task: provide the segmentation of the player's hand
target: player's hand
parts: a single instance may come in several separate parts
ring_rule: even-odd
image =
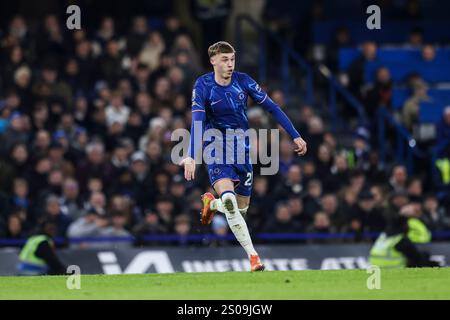
[[[295,143],[296,147],[294,150],[299,156],[302,156],[306,154],[307,150],[307,145],[305,141],[300,137],[297,138],[292,141]]]
[[[180,162],[180,165],[184,166],[185,172],[184,174],[187,181],[193,180],[195,177],[195,161],[193,158],[189,157],[187,157]]]

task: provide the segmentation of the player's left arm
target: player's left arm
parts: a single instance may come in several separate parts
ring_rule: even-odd
[[[296,146],[295,152],[296,152],[301,156],[307,153],[307,144],[302,138],[299,132],[295,128],[290,120],[283,110],[275,103],[273,101],[264,90],[262,90],[255,80],[246,75],[246,86],[248,93],[257,104],[262,106],[267,111],[272,114],[279,124],[283,127],[293,140]]]

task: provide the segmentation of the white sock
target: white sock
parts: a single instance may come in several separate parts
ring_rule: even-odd
[[[223,204],[220,198],[219,199],[215,199],[211,201],[210,206],[210,207],[212,210],[216,210],[220,212],[225,213],[225,208],[224,210]]]
[[[210,207],[212,210],[216,210],[220,212],[225,213],[225,208],[224,208],[222,200],[219,198],[211,201],[210,206]],[[249,206],[248,206],[244,208],[239,208],[239,211],[245,220]]]
[[[236,238],[241,245],[245,250],[247,252],[248,256],[253,255],[257,255],[252,243],[246,223],[244,219],[239,211],[235,194],[231,192],[225,192],[221,197],[222,202],[224,211],[229,225]]]
[[[248,205],[247,207],[239,209],[239,211],[245,220],[247,213],[247,211],[249,207]]]

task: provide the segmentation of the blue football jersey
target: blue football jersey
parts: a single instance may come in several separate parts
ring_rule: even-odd
[[[237,72],[233,72],[231,82],[226,86],[220,85],[215,81],[213,71],[200,77],[196,80],[192,94],[192,112],[205,112],[205,117],[204,130],[217,129],[226,135],[226,129],[241,129],[245,131],[249,128],[247,113],[247,101],[249,96],[257,103],[262,103],[267,97],[267,93],[263,91],[257,83],[245,73]],[[223,141],[224,151],[224,160],[232,156],[235,162],[239,153],[242,156],[241,150],[245,151],[244,157],[247,164],[248,160],[250,144],[249,139],[240,137],[232,140]],[[226,155],[226,145],[229,145],[233,143],[234,153]],[[206,141],[203,147],[209,144]]]
[[[205,112],[206,116],[205,129],[214,128],[223,131],[227,129],[239,129],[248,130],[248,120],[246,112],[247,108],[247,99],[249,95],[258,104],[263,102],[267,95],[251,77],[244,73],[238,72],[233,72],[231,81],[229,85],[225,86],[216,83],[213,71],[198,78],[195,83],[192,95],[192,112]]]
[[[201,119],[203,126],[202,130],[214,129],[218,130],[222,133],[223,143],[223,161],[227,161],[232,157],[236,161],[243,163],[248,163],[249,157],[250,142],[248,136],[243,136],[238,129],[245,131],[249,129],[247,114],[247,101],[249,96],[257,103],[274,116],[277,121],[288,133],[294,139],[301,136],[286,115],[279,106],[274,103],[264,90],[247,74],[234,71],[230,83],[225,86],[219,84],[215,81],[213,72],[204,75],[198,78],[195,83],[192,95],[192,109],[193,121],[191,129],[191,137],[189,154],[192,158],[197,152],[197,148],[194,144],[201,140],[194,129],[195,119]],[[226,151],[233,142],[234,153],[230,154]],[[234,132],[235,136],[226,135],[228,129],[238,130]],[[205,141],[202,148],[204,148],[210,143],[218,138],[214,137],[211,142]],[[240,162],[244,154],[245,162]],[[216,157],[212,153],[211,157]]]

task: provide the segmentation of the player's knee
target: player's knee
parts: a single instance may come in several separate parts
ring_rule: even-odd
[[[247,206],[244,208],[240,208],[239,211],[244,218],[246,217],[247,211],[249,207]]]
[[[230,213],[234,213],[237,208],[237,201],[234,192],[230,191],[226,191],[222,193],[221,198],[224,208]]]

